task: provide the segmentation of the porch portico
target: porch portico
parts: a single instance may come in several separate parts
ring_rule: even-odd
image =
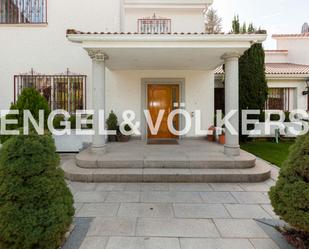
[[[208,71],[215,70],[220,64],[225,64],[225,111],[228,113],[233,110],[238,110],[238,59],[253,43],[265,41],[266,35],[257,34],[235,35],[230,34],[224,35],[186,34],[167,34],[162,35],[156,34],[137,34],[85,33],[72,30],[68,30],[67,36],[69,41],[80,43],[83,48],[87,51],[92,61],[93,66],[92,75],[92,107],[97,114],[99,110],[105,110],[105,87],[106,81],[105,72],[106,68],[113,70],[203,70]],[[232,134],[228,129],[226,132],[226,143],[224,149],[224,153],[229,156],[239,156],[240,154],[238,135]],[[99,134],[99,126],[98,119],[95,114],[94,121],[94,132],[92,148],[104,152],[106,145],[106,140],[105,136]],[[238,133],[238,112],[229,121]],[[140,129],[147,129],[145,126]]]

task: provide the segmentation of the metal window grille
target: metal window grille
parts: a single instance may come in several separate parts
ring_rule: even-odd
[[[0,23],[5,24],[36,24],[47,23],[47,0],[0,0]]]
[[[268,99],[266,103],[266,109],[271,110],[278,110],[289,111],[290,107],[290,88],[270,88],[268,94]]]
[[[32,87],[36,89],[45,97],[49,104],[51,110],[62,109],[74,114],[78,110],[82,110],[86,109],[86,76],[84,75],[73,74],[68,70],[65,74],[53,75],[49,75],[37,74],[32,70],[30,73],[17,75],[14,76],[14,104],[21,93],[23,89],[27,88]]]
[[[139,33],[152,34],[157,33],[159,34],[164,33],[171,33],[171,19],[163,18],[157,18],[155,14],[152,18],[150,18],[138,19],[138,31]]]

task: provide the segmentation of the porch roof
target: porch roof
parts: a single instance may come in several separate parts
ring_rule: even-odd
[[[101,49],[109,58],[106,62],[106,66],[112,70],[193,70],[213,70],[223,63],[222,55],[231,53],[240,55],[253,44],[263,42],[267,36],[266,34],[216,34],[216,35],[200,33],[147,34],[129,33],[113,33],[83,32],[72,30],[68,30],[67,37],[69,41],[81,44],[84,49]]]

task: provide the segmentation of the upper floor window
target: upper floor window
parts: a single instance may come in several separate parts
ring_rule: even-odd
[[[38,24],[47,23],[47,0],[0,0],[0,24]]]
[[[50,75],[45,75],[36,73],[32,70],[30,73],[22,74],[14,76],[14,103],[17,99],[21,93],[24,88],[28,88],[30,87],[34,88],[40,92],[42,96],[44,96],[48,102],[50,106],[51,110],[62,109],[74,114],[78,110],[84,110],[86,107],[86,76],[84,75],[74,74],[68,71],[64,74]]]
[[[138,32],[141,33],[146,33],[150,34],[159,33],[171,33],[171,19],[163,18],[157,18],[155,14],[154,13],[153,17],[149,18],[138,19]]]

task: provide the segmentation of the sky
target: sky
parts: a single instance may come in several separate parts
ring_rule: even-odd
[[[213,0],[213,7],[217,10],[219,15],[223,20],[223,31],[227,32],[231,30],[231,22],[235,14],[239,15],[241,23],[245,22],[248,23],[253,22],[256,27],[261,26],[262,29],[266,29],[269,35],[267,40],[264,44],[266,49],[275,49],[276,45],[275,41],[271,37],[272,34],[287,33],[300,33],[302,25],[306,22],[309,22],[309,0]]]

